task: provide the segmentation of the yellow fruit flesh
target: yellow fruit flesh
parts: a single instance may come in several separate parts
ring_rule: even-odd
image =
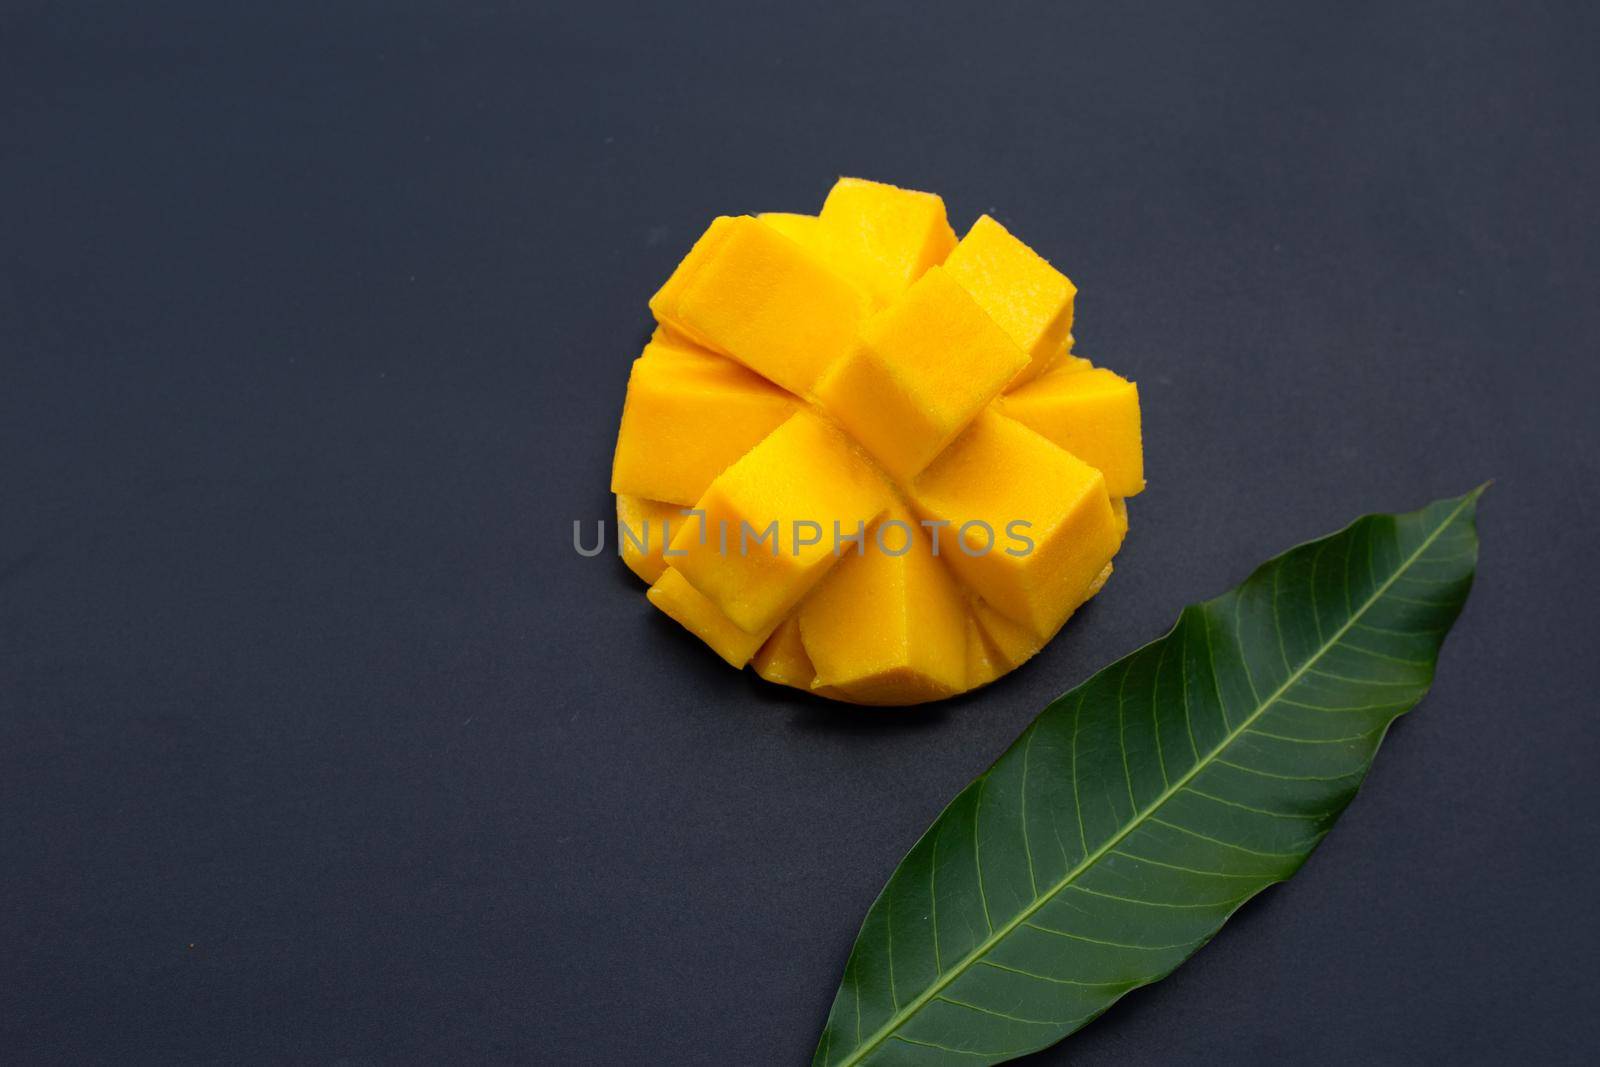
[[[945,697],[965,689],[965,613],[962,593],[942,563],[932,555],[923,533],[909,513],[894,511],[880,538],[875,530],[860,553],[849,552],[801,606],[798,615],[803,642],[816,671],[815,685],[835,688],[850,698],[867,704],[914,703]]]
[[[817,388],[820,404],[901,483],[914,477],[988,404],[1027,362],[1027,357],[961,287],[937,267],[928,271],[892,305],[862,323],[860,341],[852,353],[838,361]]]
[[[986,684],[1029,659],[1105,581],[1128,525],[1124,498],[1143,488],[1136,389],[1072,353],[1073,283],[987,216],[957,244],[937,196],[842,178],[819,214],[717,218],[651,302],[659,327],[633,369],[613,471],[619,519],[635,536],[618,540],[626,564],[652,585],[649,599],[735,666],[748,662],[763,679],[828,698],[866,704],[918,704]],[[981,557],[962,551],[958,527],[976,518],[994,530],[993,548]],[[1007,526],[1022,519],[1034,551],[1013,557]],[[835,553],[835,525],[844,537],[864,530],[864,552],[848,541]],[[987,537],[970,527],[965,544],[976,551]],[[923,523],[941,523],[938,554]],[[672,529],[671,550],[663,554],[662,523]]]
[[[1023,626],[998,612],[985,601],[977,598],[971,606],[972,616],[987,644],[991,659],[1001,666],[1002,672],[1015,669],[1038,652],[1044,642],[1032,634]]]
[[[750,663],[760,676],[768,681],[804,690],[810,690],[817,675],[801,638],[798,614],[786,618],[762,646]]]
[[[668,566],[663,554],[672,533],[685,522],[682,505],[617,493],[617,540],[619,550],[626,565],[645,582],[654,583]]]
[[[995,657],[975,617],[968,615],[966,619],[966,690],[974,689],[989,683],[1006,673],[1010,668]]]
[[[1075,370],[1089,370],[1095,365],[1088,359],[1073,353],[1075,338],[1069,333],[1056,355],[1043,363],[1032,368],[1033,374],[1038,375]],[[1012,388],[1020,387],[1031,375],[1024,375],[1021,380],[1012,382]]]
[[[858,326],[869,305],[865,294],[800,245],[754,217],[719,217],[650,303],[657,320],[703,346],[730,357],[795,394],[806,395],[832,361],[853,347]]]
[[[1032,362],[1017,378],[1019,384],[1041,372],[1071,332],[1076,288],[1071,281],[991,217],[981,216],[944,262],[945,268],[1030,357]]]
[[[892,302],[931,267],[944,261],[957,241],[949,225],[942,199],[934,194],[902,189],[882,183],[847,177],[839,180],[829,193],[818,218],[852,260],[867,264],[866,288],[876,302]]]
[[[669,567],[660,575],[646,595],[653,604],[699,637],[729,664],[735,667],[743,667],[767,639],[768,632],[752,634],[737,626],[717,609],[716,605],[702,595],[676,570]]]
[[[890,501],[890,489],[845,436],[820,416],[802,409],[713,481],[696,506],[704,513],[704,527],[687,526],[676,535],[670,547],[678,557],[671,564],[737,624],[751,633],[771,630],[838,558],[833,552],[835,526],[848,535],[871,523]]]
[[[912,498],[925,519],[949,522],[944,555],[959,577],[998,610],[1046,640],[1085,597],[1090,584],[1115,553],[1121,542],[1102,474],[1021,424],[987,409],[910,487]],[[1020,535],[1033,542],[1026,554],[1014,554],[1006,547]],[[985,554],[976,554],[987,544],[993,546]]]
[[[613,465],[611,491],[692,506],[716,476],[768,435],[798,407],[795,398],[730,360],[683,351],[652,342],[632,368]]]
[[[854,285],[865,295],[874,308],[883,302],[874,294],[881,288],[877,266],[862,257],[861,252],[843,240],[838,232],[817,216],[785,213],[763,213],[758,219],[802,247],[827,265],[829,269]]]
[[[1144,487],[1140,412],[1136,385],[1104,368],[1084,370],[1073,368],[1053,371],[1007,394],[1000,402],[1000,409],[1102,472],[1109,492],[1114,497],[1136,496]]]

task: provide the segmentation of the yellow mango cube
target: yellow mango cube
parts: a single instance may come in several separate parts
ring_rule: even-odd
[[[651,300],[656,330],[632,369],[613,466],[620,556],[650,587],[648,599],[735,665],[750,664],[761,678],[826,699],[884,705],[935,701],[988,683],[1034,656],[1079,606],[1103,589],[1128,528],[1127,498],[1144,488],[1140,415],[1136,386],[1073,352],[1074,284],[991,217],[981,217],[958,243],[937,195],[841,177],[817,215],[781,213],[716,218]]]
[[[810,690],[816,677],[816,673],[805,648],[801,635],[798,614],[791,614],[777,628],[752,658],[751,665],[762,678],[768,681],[804,690]]]
[[[1000,612],[1027,627],[1036,636],[1048,640],[1085,597],[1089,587],[1121,545],[1118,527],[1101,473],[1016,421],[986,409],[912,484],[910,492],[917,509],[929,520],[949,523],[941,548],[942,557],[964,582]]]
[[[740,627],[751,633],[768,633],[838,559],[835,534],[852,535],[871,523],[891,501],[889,487],[837,428],[815,413],[802,408],[713,481],[696,506],[703,514],[703,524],[694,519],[674,536],[668,561]]]
[[[838,250],[838,243],[817,215],[782,212],[769,212],[756,216],[759,221],[771,227],[809,251],[829,266],[835,266],[833,259]]]
[[[858,347],[834,366],[817,387],[817,400],[899,481],[911,480],[992,400],[1027,362],[1027,357],[963,289],[939,267],[933,267],[892,304],[863,323]]]
[[[931,267],[944,261],[957,242],[948,221],[944,204],[938,195],[845,176],[831,188],[819,217],[826,228],[836,236],[847,255],[868,265],[867,287],[870,295],[880,304],[892,302]]]
[[[736,226],[734,217],[720,216],[715,218],[697,240],[663,285],[649,301],[649,306],[657,324],[651,341],[667,341],[671,339],[681,339],[694,349],[708,347],[704,339],[673,321],[677,306],[690,281],[709,265]]]
[[[798,407],[794,397],[733,362],[652,342],[632,367],[613,464],[611,487],[613,492],[684,505],[694,504],[714,478],[785,420]]]
[[[851,700],[881,705],[918,703],[951,695],[966,687],[965,604],[961,591],[943,564],[933,556],[925,534],[910,513],[895,509],[887,522],[868,537],[863,553],[849,552],[801,605],[798,614],[804,645],[816,672],[814,685],[834,688]]]
[[[1068,278],[988,215],[980,217],[945,260],[945,268],[1030,357],[1030,365],[1017,376],[1021,382],[1037,375],[1057,355],[1072,327],[1076,288]]]
[[[624,494],[617,494],[617,541],[621,555],[627,567],[647,583],[654,583],[668,566],[663,555],[673,533],[687,521],[681,505]]]
[[[759,221],[773,228],[811,253],[831,270],[851,283],[867,296],[875,307],[879,302],[873,295],[877,280],[877,269],[874,264],[863,258],[859,250],[842,241],[838,233],[818,216],[786,213],[765,213],[757,217]]]
[[[975,600],[971,607],[972,618],[986,641],[991,659],[1000,667],[1002,673],[1012,670],[1026,662],[1041,649],[1043,641],[1024,626],[1000,613],[980,598]]]
[[[1086,358],[1069,353],[1064,353],[1046,369],[1046,373],[1066,373],[1074,371],[1088,370],[1093,368],[1092,362]]]
[[[1144,489],[1142,438],[1137,385],[1104,368],[1054,371],[1005,395],[1000,409],[1102,472],[1108,492],[1115,497],[1135,496]]]
[[[721,613],[713,603],[701,594],[677,571],[668,567],[646,593],[650,602],[702,640],[733,667],[743,667],[767,639],[767,633],[752,634],[743,630]]]
[[[657,324],[640,358],[655,358],[705,364],[732,363],[727,357],[707,349],[669,327]]]
[[[1057,370],[1012,391],[1000,400],[1000,411],[1048,438],[1106,476],[1106,492],[1123,499],[1144,492],[1144,443],[1139,426],[1139,387],[1119,375],[1098,366],[1092,370]]]
[[[966,675],[965,688],[969,690],[988,684],[1007,672],[1008,668],[993,655],[975,618],[969,614],[966,619]]]
[[[1094,365],[1090,360],[1073,352],[1075,340],[1070,332],[1056,355],[1041,365],[1036,362],[1029,370],[1029,375],[1024,376],[1024,380],[1029,377],[1045,374],[1092,369]],[[1012,388],[1019,386],[1025,381],[1013,381]]]
[[[867,295],[829,267],[822,260],[774,228],[748,216],[717,218],[650,303],[657,321],[709,349],[727,355],[793,393],[807,395],[827,366],[854,346],[856,330],[869,305]]]

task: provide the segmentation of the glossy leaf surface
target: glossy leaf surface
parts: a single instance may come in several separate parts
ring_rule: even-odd
[[[1479,491],[1407,514],[1368,516],[1331,536],[1299,546],[1263,565],[1238,589],[1184,610],[1170,633],[1106,668],[1050,705],[992,767],[958,795],[905,857],[866,916],[814,1057],[814,1066],[998,1063],[1052,1044],[1096,1017],[1130,989],[1162,978],[1207,941],[1246,899],[1295,872],[1352,800],[1391,722],[1421,699],[1431,683],[1439,647],[1467,597],[1476,562],[1475,505]]]

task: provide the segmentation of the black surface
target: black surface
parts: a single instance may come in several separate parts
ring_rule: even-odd
[[[12,1062],[302,1062],[803,1063],[810,1055],[861,915],[906,846],[1050,697],[1165,629],[1183,603],[1222,591],[1268,555],[1371,510],[1404,509],[1497,478],[1483,504],[1481,576],[1425,704],[1395,728],[1362,795],[1299,877],[1252,904],[1197,958],[1037,1062],[1562,1062],[1596,1045],[1596,539],[1600,28],[1592,8],[1214,5],[1123,12],[1122,5],[841,5],[827,13],[756,8],[327,4],[4,4],[0,56],[0,1058]],[[645,300],[714,213],[813,209],[840,171],[942,192],[958,228],[991,208],[1079,283],[1079,349],[1140,381],[1151,480],[1109,590],[1030,666],[974,698],[923,712],[860,713],[788,698],[732,672],[651,610],[620,562],[574,555],[570,522],[609,515],[609,458],[627,370],[648,325]]]

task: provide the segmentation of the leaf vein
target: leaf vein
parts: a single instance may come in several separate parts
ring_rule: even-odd
[[[1353,611],[1329,641],[1325,642],[1264,701],[1255,693],[1256,706],[1237,728],[1230,727],[1224,737],[1185,776],[1155,799],[1142,811],[1136,810],[1126,826],[1112,835],[1061,877],[1050,891],[1032,902],[1005,925],[968,951],[948,972],[939,964],[937,980],[929,984],[907,1008],[898,1010],[863,1044],[858,1046],[844,1062],[844,1067],[858,1063],[868,1054],[896,1032],[918,1008],[940,994],[975,961],[983,957],[1007,934],[1030,919],[1038,910],[1136,830],[1213,760],[1222,761],[1219,754],[1235,741],[1242,730],[1248,727],[1289,690],[1341,639],[1358,618],[1378,602],[1402,573],[1424,553],[1476,498],[1475,494],[1462,498],[1410,554],[1395,567],[1395,573],[1370,593],[1359,611]],[[1074,716],[1073,773],[1076,794],[1076,740],[1084,695],[1081,690]],[[1340,778],[1356,777],[1363,772],[1358,770]],[[1080,834],[1083,834],[1082,814],[1079,810]],[[1261,773],[1240,767],[1249,773]]]

